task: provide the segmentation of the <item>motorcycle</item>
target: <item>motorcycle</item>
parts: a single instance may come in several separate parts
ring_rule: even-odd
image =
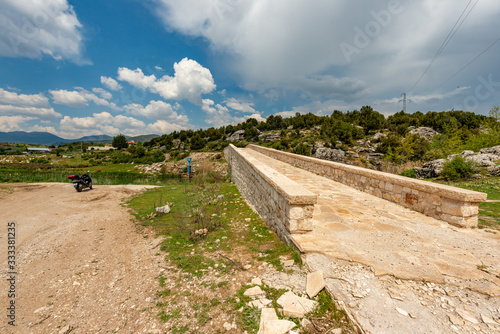
[[[81,192],[83,189],[87,188],[92,189],[92,181],[88,173],[91,172],[88,170],[86,174],[81,175],[81,176],[77,174],[67,176],[71,181],[72,179],[73,185],[74,187],[77,192]]]

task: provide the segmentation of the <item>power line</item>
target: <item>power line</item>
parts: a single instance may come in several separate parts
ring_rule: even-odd
[[[461,22],[460,21],[469,7],[473,0],[469,0],[468,4],[466,6],[457,20],[445,39],[436,53],[422,74],[416,82],[411,90],[413,92],[416,87],[426,73],[437,59],[453,37],[474,8],[479,0],[475,2]],[[458,23],[458,28],[457,26]]]
[[[461,69],[456,72],[445,81],[438,86],[437,85],[436,89],[442,86],[462,71],[476,60],[482,55],[486,52],[497,43],[500,41],[500,38],[499,38],[489,46],[473,59],[468,63],[461,68]]]

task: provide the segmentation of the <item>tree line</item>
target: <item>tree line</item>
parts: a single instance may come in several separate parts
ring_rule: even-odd
[[[141,146],[147,151],[158,147],[165,151],[198,151],[202,150],[213,151],[222,151],[229,143],[226,138],[236,131],[243,130],[245,140],[235,145],[243,146],[251,142],[260,142],[259,133],[270,131],[278,132],[281,140],[270,143],[260,143],[275,148],[308,155],[314,152],[307,148],[316,141],[322,141],[326,147],[345,149],[356,144],[358,140],[368,137],[378,132],[382,132],[386,134],[377,147],[377,151],[384,154],[385,159],[395,163],[400,163],[410,160],[427,160],[444,157],[463,149],[471,149],[477,151],[481,148],[500,144],[499,113],[498,106],[491,109],[489,117],[459,110],[406,113],[402,111],[387,117],[367,105],[358,110],[343,112],[335,109],[331,115],[320,116],[310,113],[304,114],[296,113],[295,116],[285,118],[279,115],[270,115],[264,122],[251,118],[242,123],[214,128],[175,131],[152,139]],[[427,141],[420,137],[409,132],[410,127],[430,127],[439,133],[431,142]],[[309,136],[303,133],[310,132]]]

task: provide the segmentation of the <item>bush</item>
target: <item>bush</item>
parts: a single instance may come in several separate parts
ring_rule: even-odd
[[[306,144],[302,143],[298,145],[292,150],[292,153],[303,155],[304,155],[308,156],[310,151],[309,152],[309,148]]]
[[[474,163],[465,159],[462,156],[458,155],[453,159],[445,163],[441,176],[448,180],[469,179],[472,175],[476,173],[476,168]]]
[[[402,177],[403,176],[412,178],[416,178],[416,171],[413,169],[408,169],[401,172]]]

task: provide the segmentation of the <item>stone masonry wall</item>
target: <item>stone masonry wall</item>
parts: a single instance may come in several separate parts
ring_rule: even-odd
[[[270,228],[274,230],[281,238],[291,245],[290,234],[295,233],[304,233],[312,229],[312,217],[314,206],[317,200],[317,196],[288,178],[250,156],[240,149],[231,144],[223,151],[230,167],[230,175],[240,192],[266,222]]]
[[[247,147],[273,158],[318,174],[381,198],[391,201],[411,209],[460,227],[473,227],[478,225],[478,207],[479,203],[486,200],[487,194],[405,177],[401,176],[349,165],[314,158],[276,150],[255,145],[251,145]]]

